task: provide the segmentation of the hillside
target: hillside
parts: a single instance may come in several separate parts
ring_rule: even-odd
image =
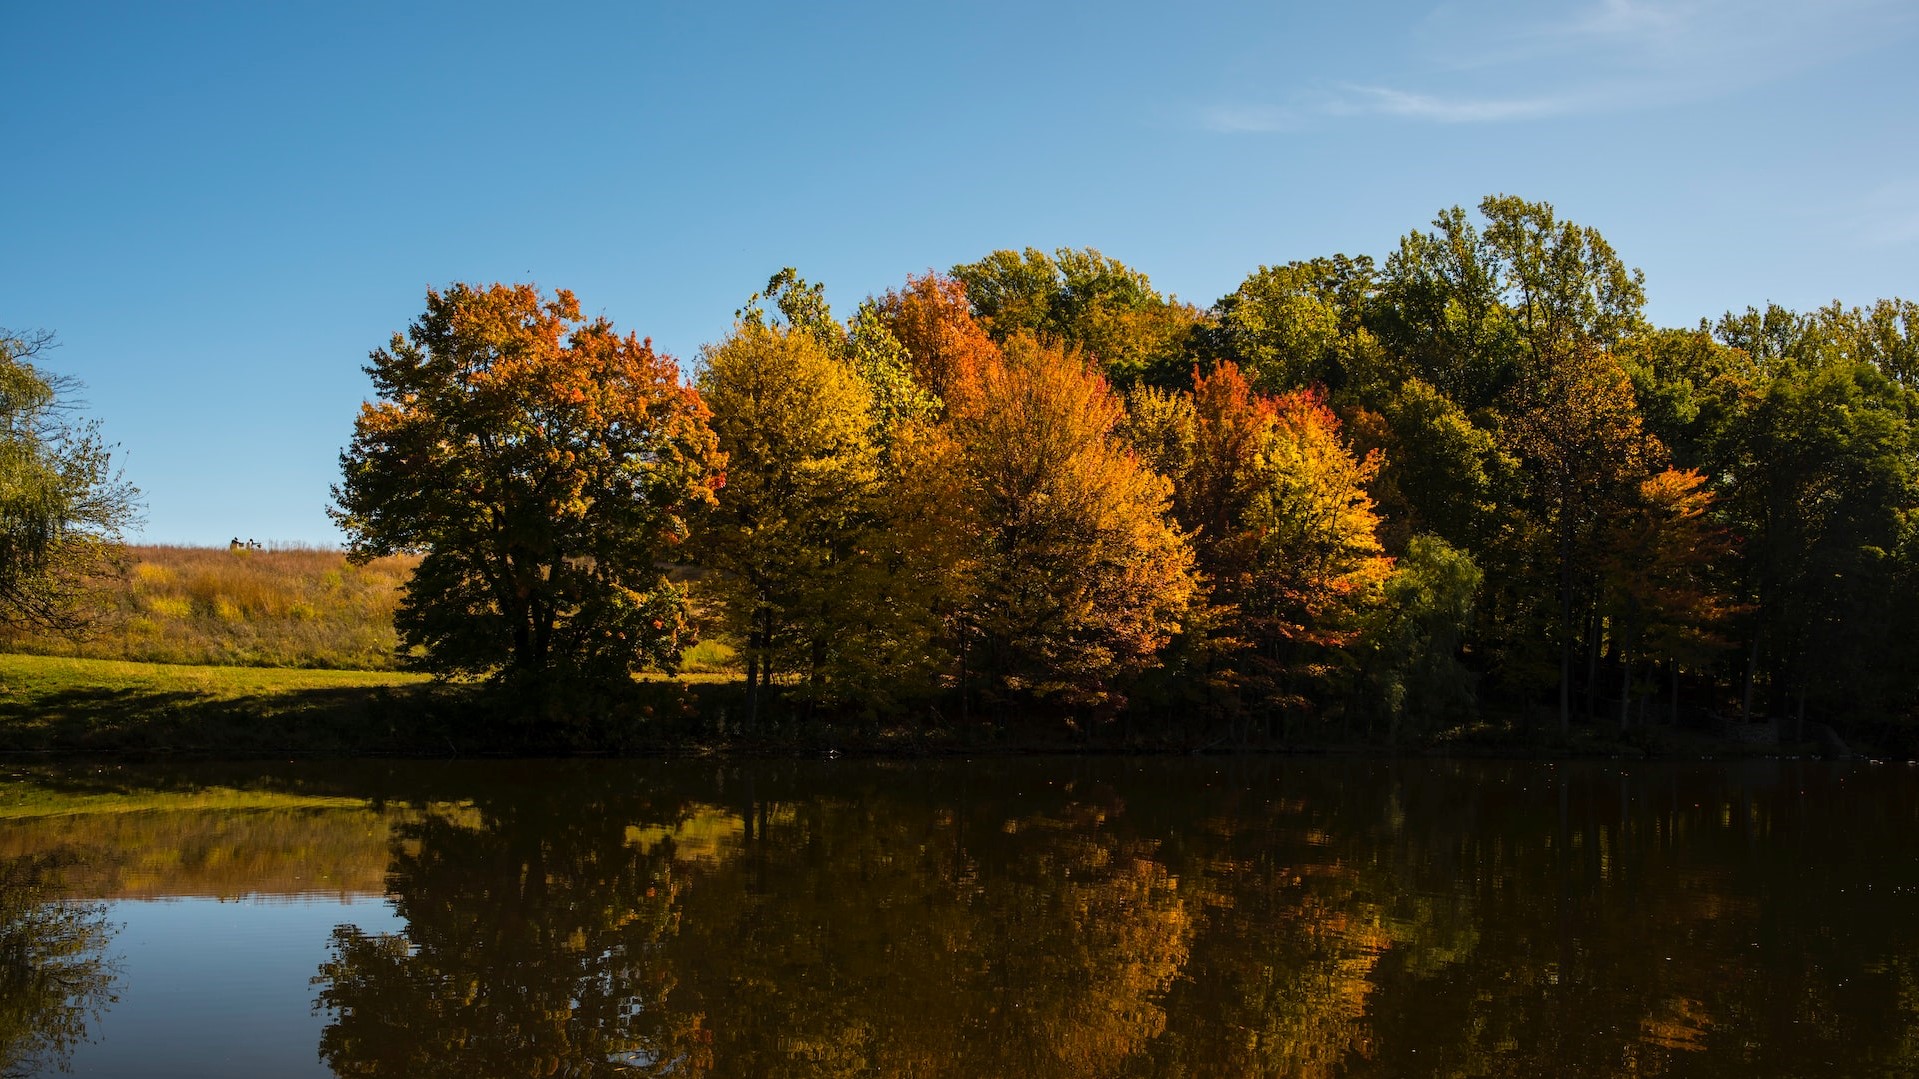
[[[0,629],[0,650],[37,654],[168,663],[379,670],[393,668],[396,638],[391,621],[400,589],[418,559],[395,556],[355,567],[340,550],[316,548],[269,550],[143,546],[127,548],[130,570],[123,580],[102,585],[102,617],[86,640],[76,642],[15,628]]]

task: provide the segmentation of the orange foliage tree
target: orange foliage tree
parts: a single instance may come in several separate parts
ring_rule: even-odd
[[[610,676],[673,659],[693,637],[683,592],[656,568],[688,534],[688,517],[712,504],[721,460],[704,406],[673,363],[635,335],[619,336],[605,318],[583,321],[574,295],[563,289],[548,301],[532,285],[456,286],[428,293],[424,315],[366,366],[379,398],[362,406],[343,464],[333,517],[347,533],[356,560],[407,551],[424,554],[395,617],[403,647],[414,664],[439,673],[536,675],[556,669]]]
[[[886,292],[877,305],[885,325],[909,353],[916,382],[948,404],[976,381],[982,369],[999,358],[1000,348],[974,318],[963,283],[951,277],[931,272],[921,277],[909,277],[904,290]]]
[[[1620,726],[1626,727],[1633,698],[1631,681],[1635,658],[1666,659],[1676,679],[1678,665],[1704,665],[1731,645],[1725,634],[1729,620],[1742,611],[1719,576],[1735,551],[1730,532],[1712,518],[1714,496],[1699,471],[1667,469],[1639,483],[1636,499],[1607,525],[1606,552],[1602,563],[1606,601],[1621,666]]]
[[[1380,467],[1377,454],[1358,459],[1344,444],[1340,422],[1315,391],[1297,391],[1272,398],[1255,392],[1234,363],[1226,362],[1196,377],[1192,397],[1193,452],[1177,483],[1176,504],[1181,524],[1192,531],[1219,634],[1215,651],[1236,655],[1237,670],[1225,680],[1240,682],[1254,699],[1287,711],[1304,705],[1306,689],[1330,672],[1337,650],[1353,643],[1360,631],[1363,613],[1392,569],[1377,536],[1379,521],[1366,486]]]
[[[947,582],[949,618],[960,656],[962,681],[981,685],[991,695],[1085,704],[1112,700],[1114,680],[1148,666],[1172,636],[1195,593],[1191,549],[1167,515],[1170,485],[1116,436],[1124,409],[1101,376],[1061,348],[1023,338],[1010,342],[1005,359],[989,359],[978,369],[977,390],[949,401],[947,420],[915,442],[907,482],[910,497],[942,520],[952,572]]]

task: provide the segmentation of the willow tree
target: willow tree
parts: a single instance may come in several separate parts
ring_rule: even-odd
[[[76,384],[38,368],[32,360],[54,344],[50,332],[16,333],[0,329],[0,621],[69,633],[84,630],[98,606],[89,602],[90,585],[113,575],[118,568],[121,532],[137,518],[137,491],[121,477],[95,422],[74,418],[71,396]]]
[[[395,616],[406,660],[434,673],[539,676],[561,671],[614,678],[647,665],[672,663],[693,634],[686,594],[658,568],[687,539],[690,517],[711,506],[721,461],[704,406],[672,361],[635,335],[620,336],[605,318],[583,321],[575,295],[563,289],[547,300],[531,285],[456,286],[428,293],[423,317],[372,356],[366,369],[379,396],[360,410],[331,513],[349,536],[351,557],[363,560],[400,551],[424,554]]]

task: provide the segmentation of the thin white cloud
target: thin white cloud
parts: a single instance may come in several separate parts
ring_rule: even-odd
[[[1478,124],[1539,119],[1592,109],[1594,103],[1575,95],[1551,95],[1536,97],[1454,97],[1412,92],[1384,86],[1346,85],[1305,95],[1296,104],[1280,106],[1222,105],[1201,110],[1200,123],[1207,130],[1227,134],[1291,132],[1307,129],[1330,118],[1377,116],[1445,124]]]
[[[1200,111],[1199,122],[1209,130],[1228,133],[1291,131],[1330,119],[1374,116],[1440,124],[1484,124],[1520,122],[1564,115],[1641,109],[1722,96],[1910,37],[1919,26],[1919,5],[1899,0],[1599,0],[1564,18],[1528,21],[1480,6],[1440,8],[1419,25],[1420,46],[1428,58],[1424,77],[1296,87],[1275,102],[1219,104]]]
[[[1577,99],[1550,96],[1531,98],[1448,98],[1375,86],[1354,86],[1345,88],[1345,96],[1325,108],[1330,114],[1377,114],[1446,123],[1480,123],[1541,118],[1563,113],[1579,107]]]
[[[1221,105],[1201,109],[1200,120],[1201,126],[1208,130],[1228,134],[1269,133],[1300,130],[1311,125],[1317,117],[1317,113],[1279,106],[1245,106]]]

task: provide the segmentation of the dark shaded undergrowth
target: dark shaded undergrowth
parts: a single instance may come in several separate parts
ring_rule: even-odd
[[[1654,726],[1623,735],[1601,728],[1577,728],[1562,740],[1524,717],[1494,718],[1417,743],[1381,745],[1348,731],[1209,724],[1195,716],[1143,715],[1087,721],[1070,716],[998,712],[944,712],[934,707],[884,721],[837,715],[776,698],[749,717],[741,682],[709,677],[646,680],[609,690],[562,684],[506,686],[440,683],[405,674],[184,666],[0,655],[0,754],[245,760],[270,758],[612,756],[1009,755],[1062,752],[1176,754],[1259,752],[1411,754],[1505,757],[1623,756],[1672,757],[1902,752],[1904,746],[1876,742],[1837,747],[1813,732],[1758,740],[1717,731]]]

